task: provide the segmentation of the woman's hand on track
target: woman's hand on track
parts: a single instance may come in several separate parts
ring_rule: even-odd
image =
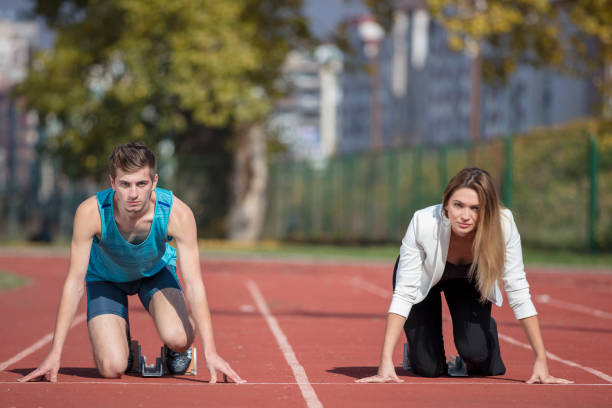
[[[528,384],[533,384],[537,383],[542,384],[571,384],[575,381],[568,380],[561,378],[554,377],[549,373],[546,361],[536,361],[534,364],[532,376],[525,382]]]
[[[375,383],[398,382],[403,382],[403,380],[399,379],[396,374],[395,369],[392,362],[381,362],[377,375],[355,380],[355,382],[362,383]]]
[[[18,379],[19,382],[27,382],[33,380],[41,381],[47,374],[50,382],[57,382],[57,376],[60,366],[60,358],[58,354],[51,352],[40,365],[37,369],[31,372],[27,375]]]
[[[246,380],[241,379],[239,375],[230,367],[231,366],[216,353],[206,357],[206,364],[209,370],[210,374],[210,383],[213,384],[217,382],[217,372],[220,371],[223,375],[225,379],[229,377],[234,383],[246,383]]]

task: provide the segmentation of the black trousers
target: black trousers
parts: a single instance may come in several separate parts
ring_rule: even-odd
[[[474,283],[466,278],[443,280],[432,288],[426,298],[421,302],[413,306],[403,328],[409,344],[409,358],[413,373],[427,377],[435,377],[445,374],[447,370],[442,331],[442,314],[441,291],[444,293],[452,319],[454,343],[459,354],[465,362],[470,375],[503,375],[506,369],[501,358],[496,323],[491,316],[491,302],[480,303],[480,294]],[[396,263],[393,276],[393,286],[395,286],[398,261]]]

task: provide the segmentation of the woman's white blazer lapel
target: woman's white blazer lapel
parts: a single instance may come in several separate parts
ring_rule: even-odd
[[[442,277],[447,259],[451,233],[450,221],[444,214],[442,204],[439,204],[435,210],[436,219],[438,223],[437,228],[432,228],[434,235],[434,240],[437,244],[436,255],[436,260],[431,282],[430,288],[434,286]]]

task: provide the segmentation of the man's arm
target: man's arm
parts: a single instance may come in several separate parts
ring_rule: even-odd
[[[205,289],[201,274],[195,218],[190,208],[175,196],[168,225],[168,234],[176,239],[178,258],[185,287],[184,291],[191,310],[192,315],[203,342],[204,353],[211,376],[211,383],[216,383],[217,371],[221,371],[236,383],[244,382],[217,353],[214,341],[212,323]]]
[[[48,374],[51,382],[56,382],[64,343],[73,320],[83,293],[83,284],[87,269],[93,236],[101,229],[101,225],[96,198],[92,197],[84,201],[79,207],[76,212],[73,227],[73,235],[71,245],[70,263],[68,273],[63,288],[57,314],[51,350],[45,359],[38,368],[27,375],[19,379],[22,383]]]

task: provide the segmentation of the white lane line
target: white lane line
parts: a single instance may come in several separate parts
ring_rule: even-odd
[[[560,362],[569,366],[581,369],[590,373],[608,382],[612,383],[612,377],[609,375],[593,368],[579,364],[570,360],[565,360],[558,356],[547,351],[547,357],[552,360]],[[354,286],[360,288],[384,298],[388,300],[389,296],[384,289],[368,282],[363,281],[361,278],[356,277],[350,281]],[[523,343],[513,338],[498,332],[498,336],[502,339],[514,345],[531,350],[531,346],[525,343]]]
[[[608,319],[612,320],[612,313],[607,312],[592,308],[578,304],[558,300],[551,298],[548,294],[543,294],[535,297],[536,302],[544,303],[563,309],[575,311],[580,312],[591,315],[596,317]]]
[[[353,276],[350,282],[355,288],[361,289],[380,297],[385,298],[391,298],[392,292],[391,286],[388,290],[386,290],[377,285],[373,284],[358,276]]]
[[[254,281],[249,280],[245,283],[260,312],[265,319],[279,346],[287,362],[291,369],[308,407],[311,408],[322,408],[323,406],[319,400],[308,378],[304,369],[298,360],[286,336],[281,329],[275,318],[271,313],[259,289]]]
[[[548,358],[551,360],[557,361],[572,367],[578,368],[588,372],[612,384],[612,378],[611,376],[593,368],[579,364],[570,360],[566,360],[554,354],[547,351],[546,353]],[[507,342],[520,347],[530,350],[532,349],[530,345],[519,341],[509,336],[499,333],[498,334],[499,337]]]
[[[8,360],[0,364],[0,371],[4,371],[5,369],[41,348],[52,341],[53,337],[53,333],[50,333],[42,337],[42,338],[38,341]],[[84,313],[75,318],[70,328],[71,329],[77,325],[83,322],[86,318],[86,314]]]
[[[296,382],[249,382],[241,384],[216,382],[216,384],[210,384],[207,382],[194,382],[191,380],[188,382],[166,382],[162,381],[132,382],[106,380],[108,381],[60,381],[56,383],[45,381],[22,383],[15,381],[0,381],[0,385],[14,385],[29,386],[51,384],[54,388],[63,385],[124,385],[135,386],[142,385],[191,387],[194,386],[233,386],[243,387],[257,385],[300,385]],[[478,382],[458,380],[456,382],[448,381],[442,382],[438,381],[434,382],[408,382],[396,383],[392,382],[386,383],[378,383],[375,385],[371,383],[358,383],[353,381],[345,383],[343,382],[311,382],[312,385],[370,386],[391,385],[397,386],[414,385],[421,385],[425,386],[434,385],[472,385],[483,386],[487,385],[492,386],[527,386],[523,381]],[[597,387],[612,387],[612,384],[600,383],[593,383],[577,384],[541,384],[533,385],[533,387],[553,386],[554,387],[566,386]]]

